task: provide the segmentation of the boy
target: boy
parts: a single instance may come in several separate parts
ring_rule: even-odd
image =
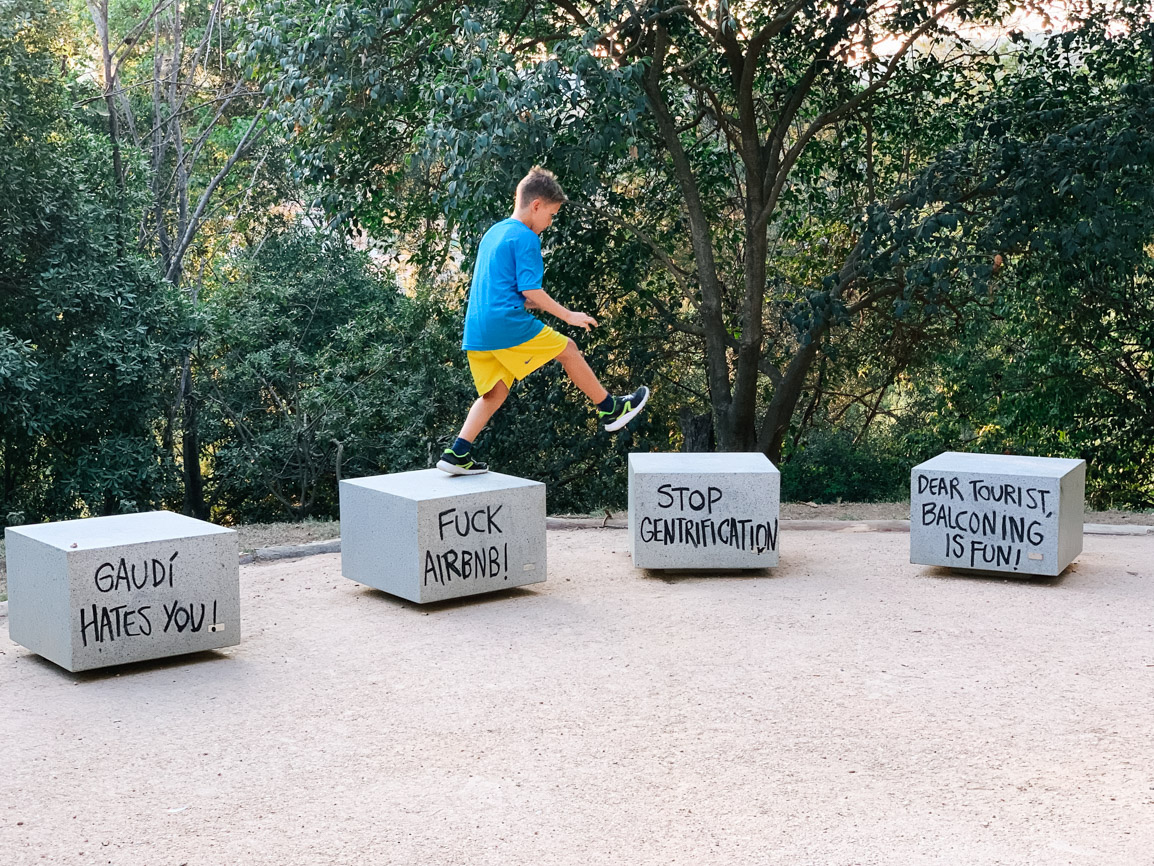
[[[614,397],[602,386],[574,342],[537,320],[528,310],[540,310],[587,331],[598,323],[589,315],[564,308],[542,289],[543,263],[539,236],[549,225],[567,199],[553,173],[536,166],[518,183],[513,216],[494,225],[481,239],[470,290],[462,346],[466,351],[479,398],[475,401],[454,444],[445,450],[436,467],[451,474],[468,475],[485,473],[489,467],[472,456],[472,443],[507,397],[512,384],[552,360],[559,360],[572,382],[595,404],[607,431],[617,431],[642,410],[650,393],[644,385],[628,396]]]

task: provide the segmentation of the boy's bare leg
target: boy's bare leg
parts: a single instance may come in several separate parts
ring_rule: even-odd
[[[570,379],[594,404],[598,404],[605,400],[608,395],[607,391],[601,384],[573,340],[568,340],[566,348],[557,357]]]
[[[503,381],[499,381],[490,391],[476,400],[469,411],[467,418],[458,436],[469,442],[474,442],[491,418],[504,402],[509,393],[508,387]]]

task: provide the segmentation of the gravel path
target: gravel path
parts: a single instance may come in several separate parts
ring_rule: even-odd
[[[778,864],[783,866],[1151,864],[1154,834],[1154,537],[1088,536],[1081,558],[1060,579],[1010,580],[958,576],[908,563],[908,534],[783,531],[782,565],[769,573],[681,578],[633,570],[620,529],[549,533],[549,581],[534,587],[422,608],[343,579],[335,555],[242,568],[243,643],[232,650],[72,676],[0,637],[0,860],[7,866],[30,864],[402,864],[487,866],[641,864]]]

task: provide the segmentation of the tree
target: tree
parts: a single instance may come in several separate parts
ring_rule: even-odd
[[[227,59],[235,36],[222,0],[199,6],[174,0],[156,0],[144,14],[135,6],[110,5],[110,0],[87,0],[100,64],[95,76],[107,116],[106,128],[112,154],[112,177],[119,195],[116,223],[120,248],[133,245],[151,255],[165,280],[183,290],[194,306],[198,303],[208,262],[253,221],[248,209],[260,199],[260,181],[268,188],[267,154],[259,151],[267,131],[267,111],[271,98],[252,86]],[[184,355],[164,431],[164,445],[178,455],[184,472],[184,511],[206,518],[196,393],[189,354]],[[148,161],[136,166],[147,174],[149,195],[145,202],[125,199],[129,165],[142,156]]]
[[[339,478],[428,466],[430,447],[446,418],[462,417],[470,401],[462,379],[445,375],[441,359],[459,340],[459,313],[400,293],[392,274],[373,268],[366,255],[353,249],[345,237],[302,224],[275,230],[254,252],[237,254],[232,279],[210,294],[206,302],[210,325],[195,361],[206,385],[204,429],[213,469],[208,485],[209,501],[218,516],[226,519],[336,516]]]
[[[108,183],[116,156],[105,137],[93,133],[66,84],[65,21],[54,7],[34,0],[0,0],[0,165],[0,407],[0,462],[3,474],[0,504],[13,522],[160,506],[175,494],[172,459],[159,446],[157,420],[162,414],[165,377],[171,373],[190,332],[182,300],[157,278],[146,259],[118,247],[117,215],[141,190],[129,181],[120,188]]]
[[[931,243],[958,230],[960,201],[921,198],[904,187],[924,164],[923,153],[904,165],[887,164],[887,143],[874,134],[889,100],[909,109],[946,98],[964,100],[989,53],[962,38],[965,25],[1000,22],[1012,7],[997,3],[645,3],[493,2],[457,11],[448,4],[400,2],[376,8],[348,2],[300,12],[295,5],[269,3],[251,29],[246,58],[282,86],[281,117],[299,134],[298,149],[316,179],[338,180],[362,194],[348,206],[373,212],[373,191],[396,179],[401,147],[372,164],[356,145],[397,124],[388,107],[411,132],[415,114],[430,118],[414,149],[430,180],[430,197],[461,223],[466,246],[529,162],[547,159],[590,212],[646,244],[656,273],[638,296],[667,327],[702,344],[706,387],[719,447],[724,450],[762,450],[776,458],[815,360],[834,326],[908,305],[925,294],[929,268],[983,284],[991,269],[966,262],[962,250],[939,262]],[[807,244],[813,227],[798,211],[815,205],[844,226],[818,264],[832,267],[799,275],[773,268],[770,253]],[[867,205],[890,214],[904,235],[884,238],[860,219]],[[868,197],[841,196],[832,208],[821,203],[823,189],[857,179]],[[959,181],[953,193],[970,194]]]
[[[1023,52],[1021,72],[1004,81],[970,137],[1003,142],[994,163],[1012,179],[1016,194],[1005,196],[992,216],[989,232],[1003,241],[1004,267],[982,318],[967,317],[961,337],[938,355],[925,426],[957,430],[979,448],[1080,457],[1089,461],[1088,496],[1095,503],[1147,508],[1154,506],[1154,350],[1154,288],[1150,280],[1154,259],[1154,31],[1135,29],[1125,38],[1111,38],[1099,28],[1087,27]]]

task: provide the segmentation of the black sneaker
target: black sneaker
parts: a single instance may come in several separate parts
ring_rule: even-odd
[[[489,470],[487,464],[474,460],[470,452],[460,455],[456,454],[451,448],[446,448],[437,464],[437,468],[454,475],[472,475],[485,473]]]
[[[608,411],[599,411],[599,418],[605,425],[605,430],[611,432],[621,429],[642,410],[650,394],[649,388],[642,386],[632,394],[624,396],[614,396],[614,407]]]

